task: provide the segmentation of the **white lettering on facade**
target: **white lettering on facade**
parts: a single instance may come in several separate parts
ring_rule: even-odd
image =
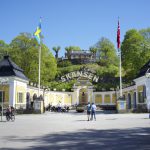
[[[93,74],[91,73],[90,72],[88,78],[91,80],[93,78]]]
[[[77,71],[76,73],[76,77],[81,77],[82,75],[82,71]]]
[[[86,71],[73,71],[75,72],[71,72],[67,74],[66,75],[61,77],[61,81],[64,82],[68,80],[71,80],[73,78],[84,77],[90,79],[88,80],[93,80],[93,82],[98,82],[99,78],[99,77],[90,72]]]
[[[63,75],[61,78],[62,83],[63,82],[67,81],[66,80],[66,79]]]
[[[76,76],[76,72],[74,72],[70,73],[72,74],[72,78],[75,78]]]
[[[93,78],[94,83],[95,82],[98,82],[99,79],[100,78],[95,75]]]
[[[88,78],[88,72],[83,72],[83,77]]]
[[[66,76],[67,80],[71,79],[69,72],[67,75],[66,73]]]

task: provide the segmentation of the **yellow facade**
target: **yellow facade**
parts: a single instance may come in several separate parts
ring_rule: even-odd
[[[143,86],[143,85],[137,87],[138,92],[142,92],[144,87]]]
[[[116,103],[116,98],[117,100],[116,94],[112,94],[112,103]]]
[[[9,103],[9,85],[0,85],[0,91],[4,91],[5,95],[4,93],[4,103]]]
[[[16,88],[16,96],[15,94],[16,98],[15,96],[16,104],[20,102],[18,102],[19,96],[18,98],[18,93],[22,93],[23,95],[23,99],[22,103],[26,103],[26,88],[23,86],[17,85]]]
[[[102,104],[102,95],[98,94],[95,96],[95,103],[98,104]]]
[[[110,95],[106,94],[104,98],[104,103],[110,104],[109,103],[111,102],[110,97]]]
[[[67,94],[65,94],[64,99],[64,103],[67,104],[71,104],[71,96]]]
[[[56,94],[56,96],[55,103],[58,104],[58,103],[63,101],[63,95],[61,94]]]

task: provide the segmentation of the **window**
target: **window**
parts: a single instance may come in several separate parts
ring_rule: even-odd
[[[144,99],[143,92],[138,92],[138,102],[140,103],[144,103]]]
[[[132,94],[128,93],[128,109],[131,109],[131,95]]]
[[[18,103],[23,103],[23,93],[20,92],[16,95],[18,95],[17,100]]]

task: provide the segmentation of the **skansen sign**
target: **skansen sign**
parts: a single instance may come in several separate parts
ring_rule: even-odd
[[[90,71],[88,70],[89,71],[85,70],[78,70],[80,71],[75,71],[68,73],[63,76],[61,76],[61,81],[64,82],[74,79],[74,78],[83,77],[93,81],[94,82],[98,82],[99,81],[99,77]]]

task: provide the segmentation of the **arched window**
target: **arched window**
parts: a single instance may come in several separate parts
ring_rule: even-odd
[[[146,96],[146,86],[144,84],[143,89],[143,97],[145,100]]]
[[[129,92],[128,97],[128,109],[131,109],[131,94]]]
[[[33,102],[36,98],[37,100],[37,96],[36,92],[33,96]]]
[[[133,97],[133,108],[136,108],[136,92],[134,92]]]
[[[30,93],[28,91],[26,94],[26,108],[28,109],[30,106]]]

